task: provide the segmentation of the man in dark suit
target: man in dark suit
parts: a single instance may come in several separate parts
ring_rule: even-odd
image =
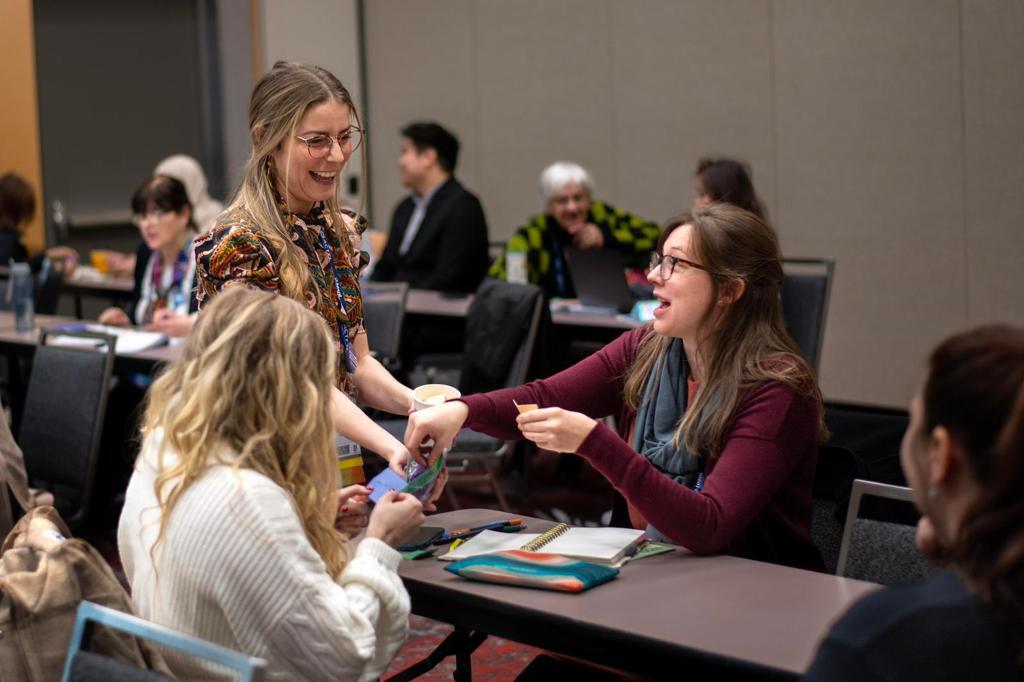
[[[459,150],[459,142],[450,132],[434,122],[416,122],[402,129],[402,153],[398,162],[402,182],[412,193],[395,208],[388,242],[371,275],[372,281],[406,281],[412,288],[464,292],[474,292],[489,267],[487,224],[480,202],[453,177]]]

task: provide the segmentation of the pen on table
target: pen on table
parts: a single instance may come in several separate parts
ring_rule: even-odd
[[[468,536],[484,530],[499,530],[507,526],[517,526],[522,524],[522,519],[518,518],[498,520],[477,526],[453,530],[446,533],[438,538],[437,543],[449,542],[458,538],[464,538]]]

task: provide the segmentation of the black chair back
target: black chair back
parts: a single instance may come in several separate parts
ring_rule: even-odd
[[[30,485],[53,492],[56,508],[72,529],[81,526],[90,505],[96,462],[103,425],[114,358],[115,338],[97,334],[60,332],[60,336],[72,336],[105,344],[102,348],[65,347],[45,344],[52,334],[44,329],[34,356],[18,438],[23,451]]]
[[[389,283],[385,285],[376,284],[363,288],[363,308],[364,324],[370,349],[381,362],[392,371],[398,366],[408,287],[408,283]]]
[[[785,271],[781,297],[782,313],[787,330],[806,360],[816,372],[819,368],[834,267],[834,259],[783,259],[783,266]]]
[[[488,277],[478,288],[466,317],[466,340],[460,379],[460,389],[464,395],[522,384],[530,364],[540,316],[540,310],[544,303],[541,289],[537,285],[512,283]]]

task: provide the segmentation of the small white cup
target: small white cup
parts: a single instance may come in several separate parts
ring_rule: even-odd
[[[528,283],[526,256],[525,252],[506,252],[506,280],[511,283],[524,284]]]
[[[457,388],[443,384],[426,384],[418,387],[413,391],[413,405],[415,411],[442,404],[448,400],[456,399],[461,397],[461,393]]]

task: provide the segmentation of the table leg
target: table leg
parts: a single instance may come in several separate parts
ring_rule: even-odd
[[[74,305],[75,317],[78,319],[83,319],[83,315],[82,296],[80,292],[75,292],[73,297],[74,299]]]
[[[485,633],[456,627],[454,631],[425,659],[388,678],[387,682],[406,682],[426,673],[433,669],[446,658],[452,655],[456,656],[456,669],[453,677],[456,682],[470,682],[472,678],[471,661],[471,655],[489,636]]]

